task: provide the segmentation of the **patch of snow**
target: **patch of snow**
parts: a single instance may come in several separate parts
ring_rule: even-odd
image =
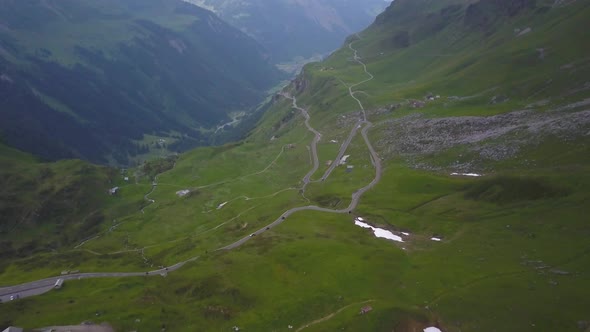
[[[182,0],[185,2],[204,8],[213,12],[218,13],[217,9],[213,6],[211,5],[207,5],[204,0]]]
[[[338,141],[336,140],[332,140],[329,142],[334,143],[338,143]]]
[[[228,203],[229,202],[225,202],[220,204],[219,204],[217,208],[218,209],[220,209]]]
[[[472,173],[452,173],[449,175],[456,176],[466,176],[475,177],[479,177],[483,176],[482,174]]]
[[[177,195],[180,197],[183,197],[189,194],[190,192],[190,190],[179,190],[181,191],[177,191],[176,194]]]
[[[374,233],[376,237],[381,238],[383,238],[399,242],[403,242],[402,238],[399,236],[395,235],[391,232],[390,231],[378,228],[373,228]]]
[[[433,237],[431,239],[432,241],[436,241],[439,242],[443,240],[441,238]]]
[[[404,232],[400,233],[405,236],[409,236],[410,234],[411,233]]]
[[[357,218],[355,221],[355,225],[359,226],[363,228],[370,228],[372,229],[373,227],[366,223],[362,222]]]
[[[12,77],[11,79],[8,75],[4,74],[1,74],[0,77],[0,81],[4,81],[9,83],[13,83]]]
[[[425,332],[442,332],[441,330],[435,327],[428,327],[422,330]]]
[[[360,217],[355,219],[355,225],[359,226],[363,228],[367,228],[372,229],[375,236],[379,238],[383,238],[394,241],[399,242],[404,242],[402,238],[401,237],[396,235],[389,231],[384,229],[374,227],[366,223],[362,222]]]

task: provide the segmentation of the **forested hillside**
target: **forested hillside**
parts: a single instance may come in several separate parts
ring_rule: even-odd
[[[100,163],[127,164],[134,161],[133,157],[163,148],[177,152],[207,143],[219,124],[230,121],[230,113],[249,111],[265,97],[266,90],[278,82],[282,75],[268,63],[267,54],[254,40],[222,21],[212,13],[179,0],[113,1],[67,0],[27,1],[1,0],[0,6],[0,134],[8,144],[51,160],[75,157]]]

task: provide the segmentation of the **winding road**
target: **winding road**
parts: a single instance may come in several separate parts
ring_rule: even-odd
[[[365,72],[370,78],[350,86],[349,87],[349,95],[356,100],[361,108],[363,115],[363,119],[355,124],[347,139],[342,145],[335,161],[326,172],[322,178],[322,181],[326,179],[337,165],[337,161],[341,159],[358,130],[362,127],[361,134],[370,153],[375,169],[375,178],[367,185],[352,193],[351,197],[351,201],[348,207],[339,210],[320,207],[312,205],[297,207],[288,210],[271,223],[251,234],[231,244],[216,250],[230,250],[239,247],[253,237],[262,233],[282,223],[292,214],[302,211],[317,211],[329,213],[350,213],[357,207],[362,195],[376,185],[381,179],[382,170],[381,159],[374,149],[367,135],[368,130],[372,127],[372,123],[366,119],[366,112],[361,101],[354,96],[353,86],[354,87],[371,80],[375,77],[367,71],[367,67],[361,60],[357,52],[350,43],[349,48],[354,51],[354,60],[363,66]],[[308,130],[315,134],[311,147],[314,159],[314,167],[303,177],[304,187],[311,182],[310,178],[317,170],[319,166],[319,159],[317,155],[317,144],[321,138],[321,134],[309,125],[310,116],[306,110],[298,106],[295,98],[284,93],[283,96],[293,101],[293,108],[301,111],[305,118],[305,123]]]
[[[305,119],[305,124],[308,130],[314,134],[314,138],[311,144],[311,150],[313,161],[313,166],[311,170],[305,175],[302,181],[303,183],[302,192],[305,192],[305,190],[310,181],[311,176],[316,172],[319,167],[319,158],[317,152],[317,145],[321,138],[321,133],[316,130],[309,124],[310,116],[308,112],[304,109],[298,106],[296,98],[292,97],[285,93],[283,93],[282,96],[288,99],[292,99],[292,107],[300,111],[303,115]]]
[[[362,127],[361,134],[370,154],[375,170],[375,178],[368,184],[352,193],[350,204],[346,208],[338,210],[325,208],[312,205],[297,207],[285,211],[275,220],[266,226],[247,236],[240,239],[233,243],[215,250],[216,251],[223,251],[235,249],[254,237],[280,224],[293,214],[302,211],[314,211],[343,214],[350,213],[358,206],[359,201],[363,194],[372,188],[380,181],[382,173],[381,159],[374,149],[367,135],[368,131],[373,125],[367,120],[365,108],[360,100],[354,96],[353,88],[369,81],[374,78],[360,58],[356,49],[352,47],[353,41],[348,46],[354,53],[354,60],[362,66],[368,78],[348,87],[349,94],[359,105],[363,115],[362,119],[355,123],[348,137],[339,150],[338,156],[322,177],[321,182],[326,179],[337,165],[360,128]],[[42,294],[53,289],[58,279],[71,280],[93,278],[116,277],[163,276],[180,268],[187,263],[198,259],[201,256],[196,256],[189,259],[161,269],[144,272],[79,273],[57,276],[12,286],[0,288],[0,300],[4,302],[9,301],[11,297],[18,295],[20,298]],[[309,123],[310,115],[306,110],[298,106],[296,98],[283,93],[284,97],[292,100],[292,107],[300,111],[304,115],[306,128],[315,135],[310,146],[313,157],[313,167],[304,177],[302,191],[311,182],[311,178],[319,167],[319,159],[317,153],[317,144],[321,139],[321,133],[313,128]],[[145,198],[148,199],[155,186],[155,184]]]
[[[65,281],[70,280],[76,280],[92,278],[119,277],[158,276],[156,275],[165,276],[169,272],[175,271],[187,263],[197,259],[201,256],[196,256],[184,261],[180,262],[168,267],[161,268],[161,269],[143,272],[118,272],[102,273],[98,272],[94,273],[75,273],[52,277],[21,284],[14,286],[0,288],[0,301],[5,302],[10,301],[12,296],[18,295],[19,298],[29,297],[30,296],[39,295],[54,289],[57,280],[61,279]]]

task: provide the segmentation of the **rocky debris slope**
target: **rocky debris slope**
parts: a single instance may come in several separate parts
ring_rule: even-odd
[[[516,156],[524,147],[537,145],[545,138],[552,136],[564,141],[568,141],[583,136],[590,136],[590,98],[582,101],[560,107],[550,111],[542,112],[531,110],[523,110],[485,117],[466,116],[462,117],[428,118],[422,114],[415,114],[400,118],[388,120],[380,124],[383,138],[376,143],[383,157],[401,156],[411,161],[420,156],[433,155],[455,147],[463,146],[482,161],[497,161],[506,159]],[[472,168],[474,162],[470,162],[465,168]],[[417,167],[428,167],[424,165],[413,164]]]

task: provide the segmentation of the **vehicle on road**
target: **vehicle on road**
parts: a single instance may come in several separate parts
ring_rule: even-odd
[[[63,285],[64,279],[60,278],[58,279],[57,279],[54,285],[55,290],[56,289],[60,289]]]
[[[257,234],[254,233],[250,234],[250,237],[252,237],[256,235]]]

